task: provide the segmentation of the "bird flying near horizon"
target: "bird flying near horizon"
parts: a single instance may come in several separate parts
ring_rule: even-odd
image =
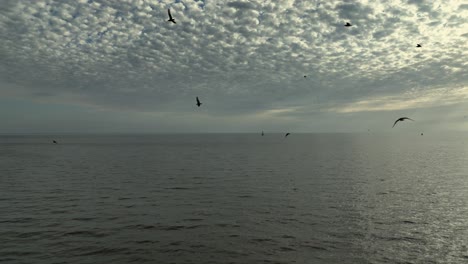
[[[398,119],[394,122],[394,123],[392,127],[393,128],[397,123],[401,121],[408,120],[415,121],[410,118],[406,117],[402,117]]]
[[[202,104],[199,99],[200,98],[196,97],[196,102],[197,102],[196,104],[199,108]]]

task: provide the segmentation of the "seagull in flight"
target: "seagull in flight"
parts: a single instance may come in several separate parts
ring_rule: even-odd
[[[394,123],[392,127],[393,128],[399,121],[403,121],[407,119],[413,121],[415,121],[410,118],[406,117],[402,117],[398,119],[394,122]]]
[[[196,104],[199,108],[202,104],[199,99],[200,98],[196,97],[196,101],[198,102]]]
[[[415,46],[419,48],[423,46],[421,44],[417,44],[417,45]]]
[[[169,8],[168,10],[168,14],[169,18],[168,22],[174,22],[172,23],[176,24],[175,20],[172,16]]]
[[[286,138],[286,137],[290,135],[290,133],[286,133],[284,137]]]
[[[352,25],[348,22],[343,26],[347,27],[351,27]]]

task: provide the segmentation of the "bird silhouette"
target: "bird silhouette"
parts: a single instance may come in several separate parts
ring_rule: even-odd
[[[290,135],[290,133],[286,133],[284,137],[286,138],[286,137]]]
[[[174,22],[172,23],[176,24],[175,20],[172,16],[169,8],[168,10],[168,14],[169,18],[168,22]]]
[[[200,98],[196,97],[196,102],[197,102],[196,104],[199,108],[202,104],[199,99]]]
[[[394,122],[394,123],[392,127],[392,128],[400,121],[408,120],[415,121],[410,118],[406,117],[402,117],[398,119]]]
[[[419,48],[423,46],[421,44],[417,44],[417,45],[415,46]]]
[[[353,25],[348,22],[343,26],[347,27],[351,27]]]
[[[53,140],[54,145],[55,144],[57,144],[59,143],[55,140]]]
[[[308,76],[304,75],[304,79],[305,78]]]

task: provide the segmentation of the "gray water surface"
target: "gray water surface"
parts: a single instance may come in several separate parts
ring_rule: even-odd
[[[56,136],[0,136],[0,263],[280,263],[468,263],[468,136],[443,136],[348,134],[291,134],[286,140],[282,134],[268,134],[263,137],[252,134],[204,134],[200,135]],[[60,144],[54,146],[51,139],[57,139]]]

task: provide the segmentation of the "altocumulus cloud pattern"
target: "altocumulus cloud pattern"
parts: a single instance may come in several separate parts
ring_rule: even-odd
[[[390,110],[455,104],[468,99],[467,81],[468,5],[456,0],[338,1],[291,0],[277,1],[221,1],[77,0],[3,0],[0,9],[0,65],[1,95],[19,96],[36,100],[56,100],[106,109],[127,109],[137,111],[183,112],[192,110],[183,105],[193,106],[194,96],[200,96],[212,116],[255,116],[261,118],[280,116],[305,116],[320,112],[345,113]],[[167,22],[169,7],[177,24]],[[344,27],[348,21],[353,27]],[[415,48],[419,42],[423,47]]]

